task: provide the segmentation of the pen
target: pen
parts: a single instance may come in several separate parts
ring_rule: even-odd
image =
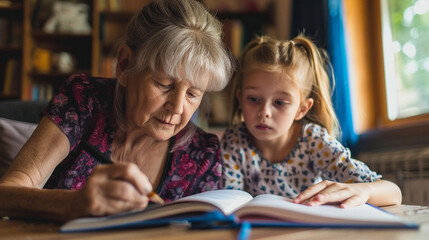
[[[251,224],[247,221],[243,221],[241,224],[240,231],[239,231],[237,239],[240,240],[248,240],[250,238],[251,230]]]
[[[109,157],[102,153],[96,148],[92,145],[90,144],[86,141],[82,141],[83,147],[97,158],[101,163],[106,164],[113,164],[113,162]],[[153,202],[161,204],[165,204],[164,200],[156,193],[153,190],[152,192],[148,194],[149,199]]]
[[[155,202],[163,205],[164,204],[165,204],[164,200],[156,193],[153,191],[148,195],[150,200],[153,202]]]

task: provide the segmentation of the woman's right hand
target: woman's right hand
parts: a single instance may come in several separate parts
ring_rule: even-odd
[[[145,174],[140,170],[136,164],[132,163],[114,163],[116,164],[100,165],[95,168],[91,176],[82,188],[78,191],[80,207],[83,211],[84,215],[95,216],[100,216],[109,215],[132,210],[140,210],[146,208],[149,200],[148,197],[152,190],[152,186]]]

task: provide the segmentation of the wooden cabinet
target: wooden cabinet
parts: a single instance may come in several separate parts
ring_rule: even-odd
[[[20,98],[21,80],[21,76],[22,68],[21,70],[23,48],[22,41],[23,37],[22,32],[24,10],[22,1],[0,1],[0,99]]]

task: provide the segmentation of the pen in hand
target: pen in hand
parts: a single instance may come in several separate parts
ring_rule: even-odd
[[[157,194],[153,191],[148,195],[148,196],[151,201],[156,203],[163,204],[161,205],[165,204],[164,200]]]
[[[83,141],[83,145],[85,149],[91,153],[103,164],[113,164],[114,162],[108,157],[86,141]],[[160,204],[165,204],[164,200],[156,193],[153,190],[152,192],[148,194],[150,201]]]

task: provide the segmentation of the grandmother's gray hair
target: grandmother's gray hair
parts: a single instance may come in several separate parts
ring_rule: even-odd
[[[208,77],[207,91],[219,91],[225,88],[235,68],[235,63],[232,56],[226,49],[222,40],[222,24],[206,10],[202,4],[195,0],[153,0],[131,19],[128,25],[126,37],[123,41],[133,50],[135,56],[123,73],[130,75],[140,73],[148,69],[155,72],[162,72],[174,78],[182,77],[190,81],[194,86],[198,87],[204,84]],[[126,130],[124,115],[124,88],[117,83],[115,109],[118,126],[121,130]],[[185,128],[187,133],[176,142],[175,148],[184,144],[192,137],[196,129],[195,125],[190,122]],[[208,98],[205,94],[198,110],[200,120],[205,119],[210,107],[208,102]]]

